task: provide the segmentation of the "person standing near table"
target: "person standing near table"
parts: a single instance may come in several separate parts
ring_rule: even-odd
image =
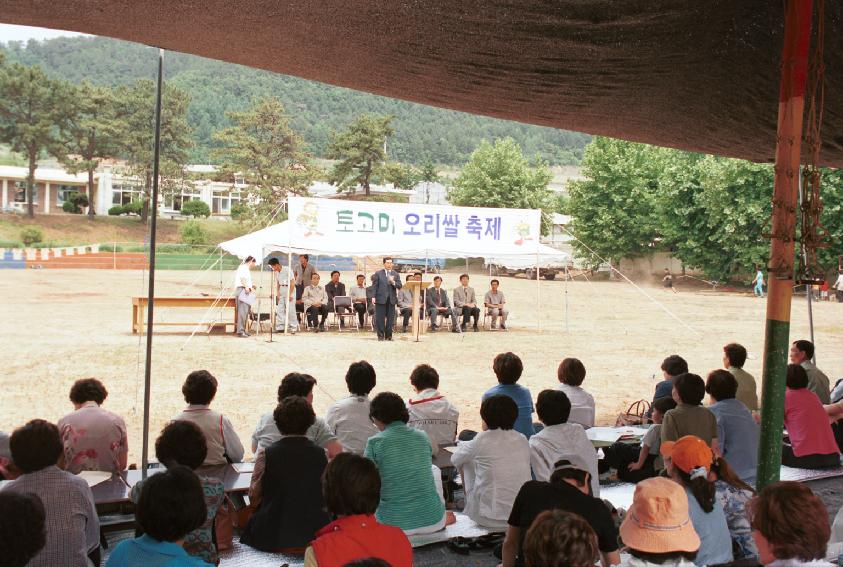
[[[395,322],[397,298],[397,290],[401,289],[402,285],[399,274],[393,268],[393,261],[391,257],[385,257],[383,261],[383,269],[379,270],[374,274],[373,289],[373,294],[375,302],[375,324],[378,340],[392,340],[393,327]]]
[[[285,332],[285,317],[289,318],[287,325],[290,334],[295,334],[298,330],[298,320],[296,316],[295,301],[292,295],[293,291],[292,286],[292,275],[290,270],[286,266],[282,266],[277,258],[271,258],[267,263],[274,272],[276,287],[276,332]]]
[[[254,266],[256,262],[254,256],[248,256],[237,269],[235,276],[235,293],[237,314],[236,323],[236,333],[238,337],[249,337],[250,335],[246,330],[249,312],[252,305],[245,300],[245,295],[253,293],[254,288],[250,271]]]

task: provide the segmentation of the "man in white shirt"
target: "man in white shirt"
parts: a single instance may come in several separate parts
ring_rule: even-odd
[[[836,298],[838,302],[843,302],[843,269],[838,269],[838,277],[836,281],[833,285],[832,288],[836,290]]]
[[[586,370],[582,362],[575,358],[565,358],[560,364],[557,371],[557,378],[560,383],[558,389],[566,394],[571,404],[570,417],[566,420],[570,423],[577,423],[586,428],[594,427],[596,409],[594,397],[581,387],[586,375]]]
[[[539,419],[545,426],[542,430],[531,437],[529,441],[531,453],[530,461],[535,478],[539,481],[549,481],[554,469],[554,464],[562,459],[586,463],[591,480],[592,496],[599,497],[600,490],[597,454],[581,425],[567,422],[571,408],[571,403],[563,392],[556,390],[544,390],[538,396],[536,406]]]
[[[255,258],[249,255],[237,269],[234,280],[237,316],[236,321],[236,332],[238,337],[250,337],[246,330],[251,305],[247,300],[247,295],[252,295],[254,288],[250,272],[255,264]]]
[[[371,420],[369,412],[370,405],[369,394],[376,384],[376,376],[374,368],[367,361],[359,361],[351,364],[348,369],[345,378],[350,395],[337,401],[328,409],[325,419],[328,428],[336,437],[346,451],[362,455],[368,438],[379,432]]]
[[[324,323],[328,315],[328,297],[323,287],[319,285],[320,276],[314,273],[311,279],[311,285],[305,288],[302,298],[305,311],[306,312],[309,324],[313,327],[315,332],[325,331]],[[317,320],[321,315],[321,320],[319,320],[317,325]]]
[[[455,441],[459,417],[459,411],[442,395],[438,392],[438,388],[440,379],[437,370],[426,364],[422,364],[415,367],[410,376],[410,381],[417,395],[408,401],[408,409],[409,417],[408,426],[425,431],[429,436],[432,446],[437,449],[442,446],[452,445]]]
[[[285,333],[285,317],[288,318],[287,324],[290,334],[295,334],[298,329],[298,321],[295,310],[294,287],[293,289],[291,272],[286,266],[282,266],[277,258],[271,258],[267,263],[273,271],[275,277],[277,306],[276,307],[276,332]]]

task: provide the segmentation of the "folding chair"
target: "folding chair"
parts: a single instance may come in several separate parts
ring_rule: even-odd
[[[355,330],[359,330],[358,317],[353,308],[351,296],[335,296],[333,300],[334,310],[334,322],[342,332],[344,324],[350,329],[350,325],[345,321],[350,318],[354,324]],[[344,311],[339,311],[339,309],[344,307],[348,309]]]

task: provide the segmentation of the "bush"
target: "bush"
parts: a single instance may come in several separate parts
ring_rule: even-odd
[[[230,217],[234,220],[244,220],[248,218],[250,210],[247,204],[241,203],[237,203],[232,205],[230,211]]]
[[[199,222],[194,220],[184,222],[180,230],[181,241],[185,244],[196,245],[201,245],[206,243],[208,239],[208,235]]]
[[[120,205],[117,205],[110,208],[109,207],[108,214],[110,216],[118,216],[122,215],[126,213],[125,207]]]
[[[191,216],[198,219],[199,217],[206,218],[210,216],[211,212],[209,206],[204,202],[200,200],[192,200],[182,204],[181,213],[186,216]]]
[[[82,214],[82,207],[87,207],[89,203],[87,196],[78,192],[71,192],[68,196],[62,206],[64,212],[75,214]]]
[[[123,206],[124,212],[126,214],[130,214],[141,215],[143,208],[143,201],[133,201]]]
[[[27,246],[43,241],[44,236],[42,231],[36,227],[27,227],[22,229],[20,233],[20,238],[24,245]]]

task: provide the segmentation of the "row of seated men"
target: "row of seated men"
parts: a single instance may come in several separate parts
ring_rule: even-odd
[[[373,317],[375,310],[372,285],[366,287],[364,274],[356,274],[356,284],[347,289],[345,284],[340,281],[341,273],[336,270],[331,272],[329,282],[323,286],[319,275],[307,261],[307,257],[303,255],[300,264],[294,267],[295,295],[294,302],[288,282],[292,280],[285,268],[274,258],[269,261],[269,265],[276,273],[277,297],[289,297],[288,304],[279,301],[277,313],[276,331],[285,332],[284,317],[288,318],[286,328],[287,332],[295,333],[299,328],[298,316],[293,314],[292,303],[295,313],[301,313],[308,326],[316,332],[324,332],[326,320],[330,313],[338,313],[341,328],[345,328],[346,322],[342,314],[357,314],[359,329],[364,326],[366,316]],[[443,320],[450,320],[452,333],[466,332],[470,323],[476,333],[479,329],[479,319],[481,312],[475,290],[469,286],[469,274],[462,274],[459,279],[461,284],[452,291],[453,303],[443,287],[441,276],[435,276],[431,287],[421,292],[420,307],[430,320],[429,331],[436,332],[441,326]],[[497,329],[500,318],[500,329],[506,330],[506,321],[509,313],[499,280],[493,279],[483,299],[483,306],[491,320],[491,329]],[[406,286],[397,292],[396,314],[400,317],[402,332],[407,332],[412,315],[413,291]],[[422,281],[422,272],[406,275],[406,281]],[[303,281],[308,276],[308,285]]]

